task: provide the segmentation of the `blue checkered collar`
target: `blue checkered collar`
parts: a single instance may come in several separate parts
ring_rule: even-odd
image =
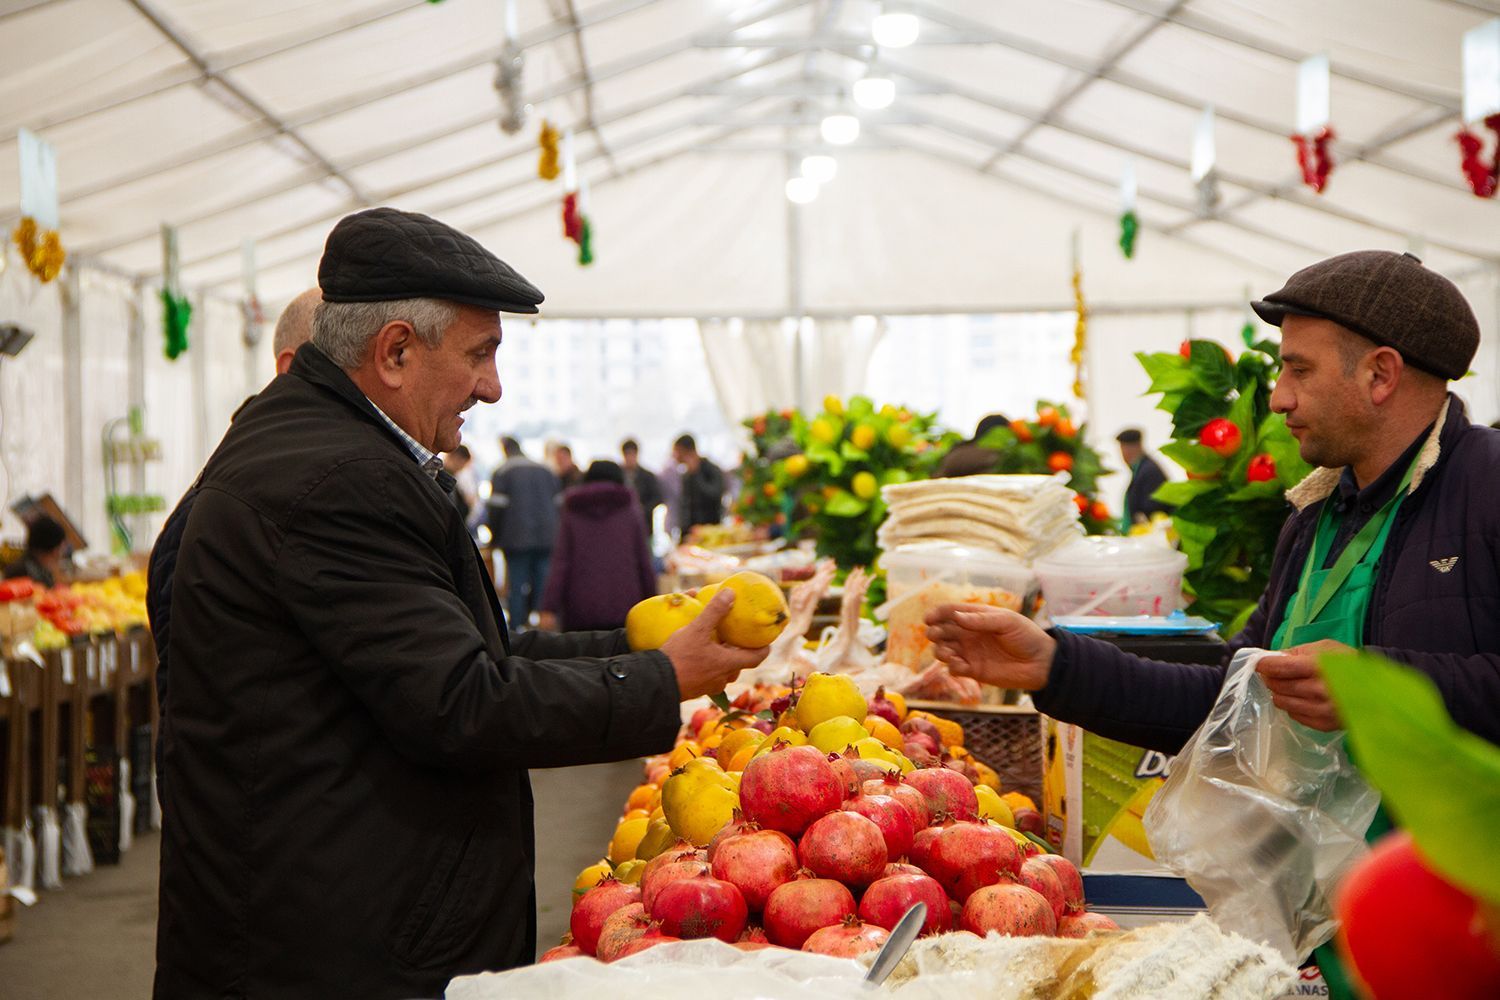
[[[436,454],[425,447],[406,432],[373,401],[368,401],[375,412],[398,437],[405,445],[424,473],[436,481],[442,468],[442,459]]]

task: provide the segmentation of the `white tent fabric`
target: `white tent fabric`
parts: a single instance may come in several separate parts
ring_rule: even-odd
[[[0,278],[0,316],[39,331],[25,355],[0,365],[0,451],[13,494],[62,481],[72,505],[97,511],[98,426],[144,394],[170,462],[157,478],[169,498],[188,481],[240,400],[269,376],[269,362],[241,343],[241,244],[253,238],[268,313],[311,283],[326,232],[342,214],[375,203],[428,212],[474,234],[544,288],[548,317],[739,317],[748,320],[1069,309],[1074,232],[1093,316],[1090,363],[1097,434],[1142,421],[1161,440],[1132,350],[1174,345],[1186,329],[1232,338],[1247,292],[1274,289],[1290,271],[1331,253],[1364,247],[1412,248],[1469,292],[1486,334],[1476,378],[1460,385],[1479,420],[1500,417],[1500,207],[1467,191],[1453,137],[1460,123],[1462,34],[1500,13],[1496,0],[909,0],[923,31],[911,48],[875,49],[869,41],[877,0],[515,0],[530,120],[519,135],[502,134],[494,78],[505,35],[501,0],[264,0],[14,0],[0,5],[0,208],[7,230],[19,214],[16,129],[28,127],[57,147],[63,240],[73,253],[83,317],[69,334],[56,285],[39,289],[14,261]],[[890,75],[898,95],[887,111],[859,110],[863,130],[813,204],[792,207],[782,190],[800,155],[823,150],[817,124],[867,71]],[[1322,196],[1302,186],[1291,142],[1298,60],[1329,53],[1337,166]],[[561,185],[536,178],[536,129],[542,116],[576,133],[580,175],[589,182],[597,263],[581,268],[560,230]],[[195,352],[173,364],[160,357],[160,223],[179,227],[184,285],[196,295]],[[1201,214],[1188,166],[1193,129],[1206,104],[1216,108],[1220,207]],[[1137,174],[1142,232],[1133,261],[1117,250],[1120,176],[1130,163]]]

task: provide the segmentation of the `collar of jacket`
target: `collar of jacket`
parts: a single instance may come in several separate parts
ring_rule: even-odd
[[[378,427],[389,440],[398,446],[403,454],[411,457],[411,451],[382,417],[368,398],[352,381],[347,374],[313,344],[308,342],[296,352],[288,373],[331,392],[353,408],[365,419]],[[435,481],[447,493],[453,492],[457,480],[445,470],[439,469]]]
[[[1435,420],[1433,428],[1418,454],[1416,467],[1407,492],[1408,496],[1415,492],[1440,458],[1444,439],[1450,441],[1459,433],[1467,422],[1463,403],[1450,393]],[[1319,467],[1286,493],[1287,498],[1298,511],[1325,499],[1334,492],[1340,480],[1342,469]]]

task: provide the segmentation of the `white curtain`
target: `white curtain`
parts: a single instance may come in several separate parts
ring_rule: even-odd
[[[803,339],[802,347],[805,360],[802,407],[805,411],[820,409],[822,399],[829,394],[843,398],[866,391],[871,360],[887,329],[886,320],[878,317],[863,316],[854,318],[824,319],[811,323]]]

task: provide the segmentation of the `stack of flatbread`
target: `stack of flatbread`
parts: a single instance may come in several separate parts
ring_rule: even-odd
[[[1073,491],[1067,487],[1065,473],[1054,476],[1030,475],[986,475],[928,480],[885,486],[882,492],[890,513],[878,532],[878,543],[887,551],[909,544],[940,542],[962,545],[998,552],[1028,564],[1083,533]]]

